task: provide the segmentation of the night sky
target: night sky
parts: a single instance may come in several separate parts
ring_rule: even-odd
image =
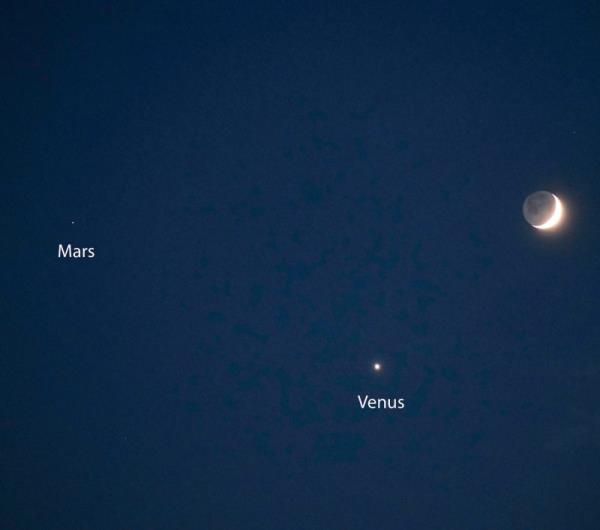
[[[3,49],[2,116],[2,335],[0,363],[0,528],[43,530],[522,530],[600,529],[600,228],[600,5],[596,2],[441,3],[435,2],[87,2],[7,3],[0,14]],[[525,197],[536,190],[549,190],[562,198],[569,216],[559,231],[546,234],[527,225],[520,210]],[[405,398],[403,410],[361,410],[356,396]],[[95,248],[96,258],[57,258],[58,244]]]

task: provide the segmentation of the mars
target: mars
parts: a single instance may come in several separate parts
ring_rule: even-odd
[[[94,247],[77,247],[67,244],[66,247],[59,243],[58,248],[58,258],[95,258],[95,251]]]

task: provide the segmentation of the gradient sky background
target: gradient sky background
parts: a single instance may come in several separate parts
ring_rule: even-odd
[[[152,2],[66,2],[4,6],[0,17],[4,44],[2,209],[4,245],[1,377],[0,526],[7,529],[81,530],[160,529],[253,530],[598,529],[600,517],[600,325],[600,229],[600,8],[597,2],[521,2],[488,8],[480,3],[396,2]],[[532,230],[520,215],[523,198],[539,188],[560,194],[570,213],[564,231],[550,236]],[[406,398],[404,411],[363,411],[357,404],[357,394]],[[94,260],[57,260],[58,243],[96,247]],[[369,368],[376,359],[385,366],[378,375]]]

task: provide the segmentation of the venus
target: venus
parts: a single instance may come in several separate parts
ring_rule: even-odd
[[[564,208],[559,198],[555,195],[546,191],[538,191],[528,196],[523,205],[523,214],[527,222],[536,229],[543,230],[550,230],[557,227],[561,223],[564,213]]]

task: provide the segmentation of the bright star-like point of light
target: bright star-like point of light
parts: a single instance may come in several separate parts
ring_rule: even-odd
[[[380,363],[377,362],[373,364],[373,370],[376,371],[380,371],[382,367]]]

